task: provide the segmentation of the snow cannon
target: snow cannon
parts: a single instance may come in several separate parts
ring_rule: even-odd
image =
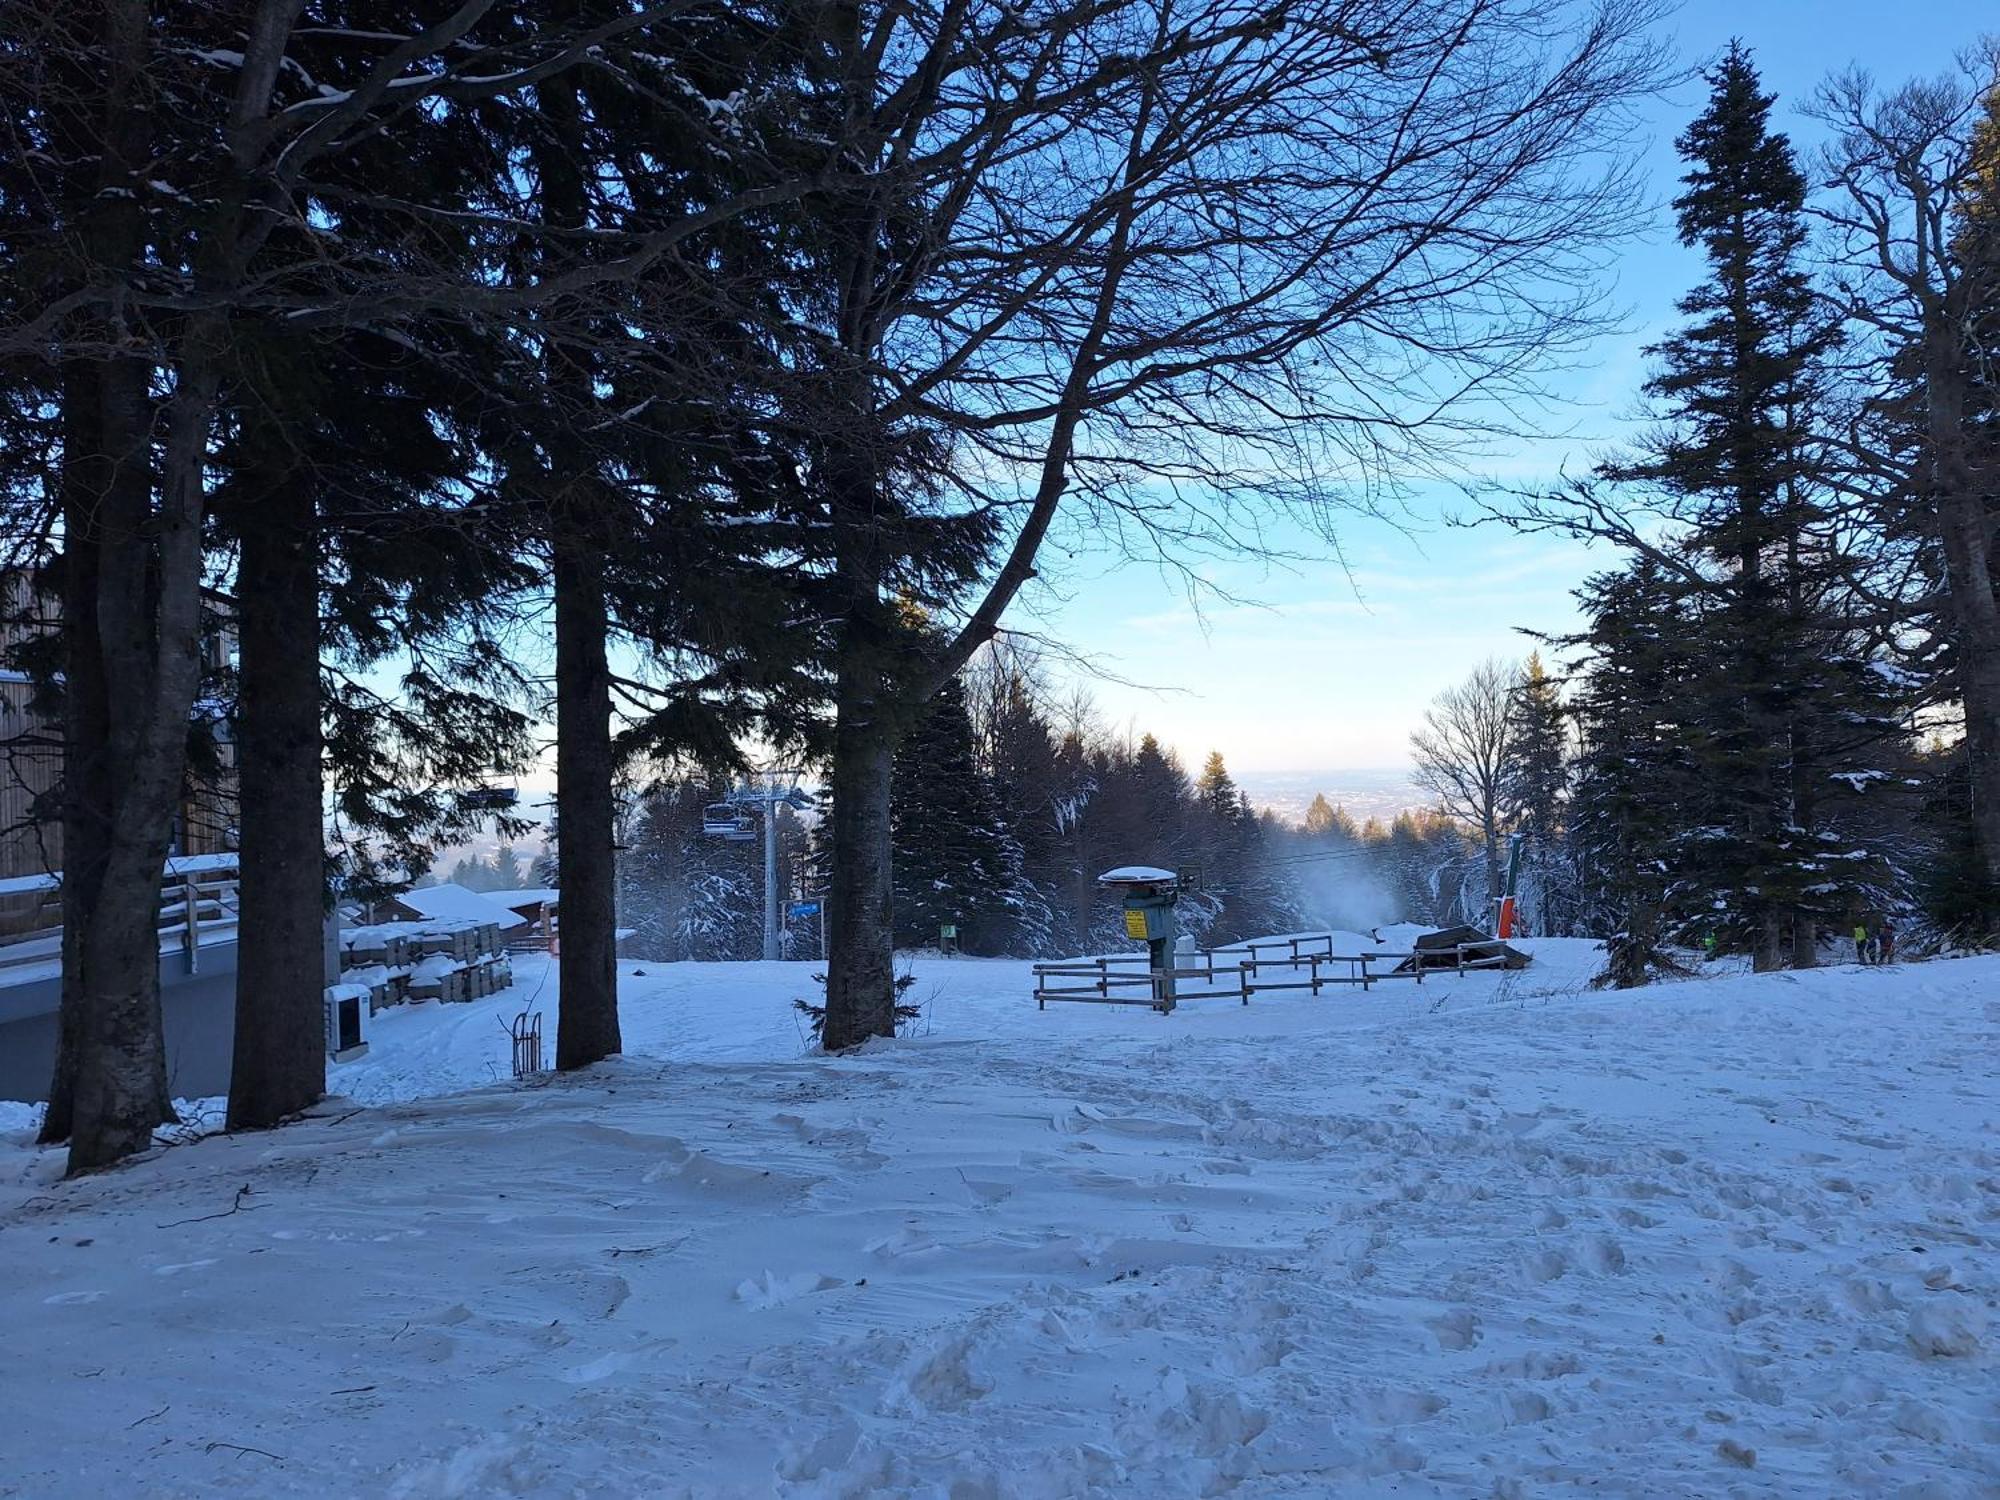
[[[1165,1013],[1174,1009],[1175,906],[1179,891],[1179,880],[1175,872],[1148,866],[1122,866],[1098,876],[1098,886],[1121,895],[1126,936],[1147,943],[1153,979],[1154,1005]]]

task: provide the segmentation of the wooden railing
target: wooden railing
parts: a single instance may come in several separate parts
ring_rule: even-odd
[[[1421,985],[1427,972],[1450,971],[1462,976],[1469,971],[1505,966],[1509,959],[1498,939],[1404,952],[1336,953],[1332,934],[1302,934],[1254,940],[1175,955],[1173,1001],[1234,997],[1247,1006],[1252,994],[1307,989],[1316,997],[1327,986],[1357,985],[1365,992],[1378,981],[1408,978]],[[1164,1006],[1160,973],[1150,970],[1148,954],[1133,952],[1036,964],[1034,997],[1042,1010],[1049,1001]],[[1182,989],[1182,981],[1206,981],[1210,989]],[[1265,978],[1268,973],[1282,973],[1285,978]]]
[[[201,946],[234,939],[240,910],[240,886],[235,867],[204,859],[198,873],[164,875],[155,919],[162,956],[176,955],[189,974],[198,971]],[[61,922],[46,923],[0,942],[0,979],[37,965],[50,964],[60,973],[62,934]],[[51,876],[49,889],[59,889],[59,880]]]
[[[1409,954],[1336,954],[1331,934],[1303,934],[1175,954],[1173,1001],[1231,997],[1246,1005],[1255,993],[1304,989],[1316,996],[1328,985],[1359,985],[1364,991],[1376,981],[1392,976],[1371,967],[1384,962],[1401,963]],[[1161,981],[1165,976],[1150,969],[1146,953],[1124,953],[1034,965],[1035,995],[1040,1010],[1050,1001],[1148,1005],[1164,1009]],[[1206,981],[1208,989],[1182,989],[1182,981]],[[1286,978],[1265,978],[1270,973],[1283,973]],[[1086,983],[1050,983],[1079,980]]]
[[[233,874],[225,878],[189,879],[168,883],[164,889],[158,923],[163,952],[176,951],[181,955],[187,974],[198,972],[201,944],[234,938],[240,911],[239,881]]]

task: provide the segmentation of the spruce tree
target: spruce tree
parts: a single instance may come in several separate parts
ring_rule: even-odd
[[[1567,875],[1565,832],[1572,770],[1568,739],[1568,716],[1556,684],[1536,651],[1525,662],[1510,703],[1502,775],[1501,809],[1508,822],[1526,841],[1520,906],[1534,931],[1547,935],[1566,933],[1573,916],[1573,895]]]
[[[924,716],[902,741],[895,759],[892,804],[895,931],[900,947],[934,946],[943,926],[955,927],[963,951],[988,954],[1008,951],[1028,902],[1020,846],[1008,828],[991,782],[975,761],[972,726],[961,684],[954,679],[932,701]]]
[[[1805,181],[1785,136],[1770,129],[1771,104],[1747,52],[1736,44],[1709,73],[1709,105],[1677,142],[1690,167],[1675,205],[1681,242],[1702,252],[1709,276],[1677,304],[1687,323],[1651,350],[1661,365],[1646,387],[1665,421],[1642,455],[1604,468],[1604,477],[1659,493],[1680,529],[1667,547],[1708,601],[1685,617],[1701,631],[1679,645],[1703,664],[1685,685],[1690,698],[1673,709],[1700,777],[1693,821],[1670,852],[1672,907],[1713,927],[1723,945],[1751,952],[1759,969],[1792,961],[1811,962],[1816,927],[1855,901],[1866,876],[1855,862],[1830,858],[1829,809],[1844,789],[1865,788],[1870,750],[1899,732],[1842,611],[1846,559],[1818,477],[1815,424],[1820,418],[1823,356],[1839,341],[1800,264],[1807,235]]]
[[[1570,839],[1579,874],[1579,901],[1585,930],[1606,940],[1610,960],[1601,982],[1628,989],[1676,966],[1665,950],[1670,890],[1682,840],[1702,837],[1703,786],[1689,749],[1687,729],[1674,715],[1691,701],[1690,679],[1700,667],[1684,645],[1698,630],[1677,577],[1645,560],[1624,570],[1592,578],[1578,595],[1591,620],[1585,632],[1567,642],[1589,653],[1572,706],[1580,743],[1570,811]],[[1697,942],[1709,935],[1705,927],[1685,934]]]

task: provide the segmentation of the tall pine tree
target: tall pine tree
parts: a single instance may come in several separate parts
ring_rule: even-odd
[[[1677,714],[1699,771],[1698,796],[1671,853],[1671,904],[1768,968],[1812,960],[1815,931],[1879,889],[1880,865],[1830,849],[1829,804],[1868,787],[1869,750],[1900,731],[1842,613],[1846,563],[1818,480],[1816,438],[1823,356],[1838,342],[1838,327],[1821,311],[1800,260],[1806,239],[1805,183],[1787,138],[1770,127],[1771,104],[1746,50],[1734,44],[1709,74],[1710,102],[1677,143],[1691,166],[1675,204],[1680,240],[1703,253],[1709,276],[1677,304],[1688,322],[1652,350],[1661,365],[1647,386],[1665,421],[1640,457],[1604,468],[1604,477],[1661,494],[1679,529],[1668,549],[1707,603],[1690,615],[1702,634],[1681,644],[1704,662]]]

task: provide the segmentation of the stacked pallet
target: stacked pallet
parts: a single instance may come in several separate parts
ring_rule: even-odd
[[[428,1000],[463,1002],[493,994],[512,984],[511,963],[497,924],[463,919],[388,922],[346,929],[341,934],[341,981],[368,987],[371,1013],[401,1003]]]

